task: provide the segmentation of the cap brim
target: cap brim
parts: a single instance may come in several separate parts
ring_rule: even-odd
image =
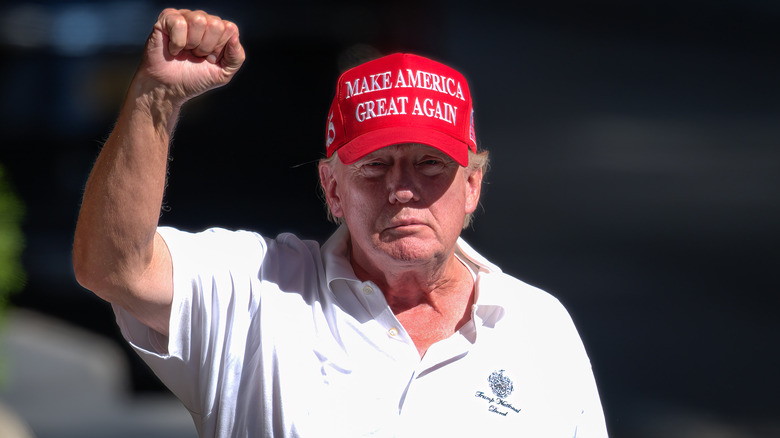
[[[399,127],[381,128],[368,132],[357,137],[337,150],[340,160],[345,164],[352,164],[367,155],[384,147],[400,144],[417,143],[433,147],[443,152],[464,167],[468,166],[468,155],[469,145],[447,134],[425,127]]]

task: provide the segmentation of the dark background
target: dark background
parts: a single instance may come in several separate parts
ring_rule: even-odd
[[[248,56],[245,66],[228,88],[203,96],[185,108],[174,143],[170,182],[162,222],[195,231],[212,225],[257,230],[269,235],[292,230],[305,238],[325,239],[332,230],[317,194],[316,160],[322,156],[326,115],[341,66],[359,53],[410,51],[444,61],[463,72],[470,81],[475,104],[478,142],[491,152],[492,163],[475,227],[464,234],[471,244],[506,271],[557,296],[569,309],[589,351],[612,437],[731,436],[778,436],[780,425],[779,335],[780,193],[780,3],[769,1],[547,1],[538,3],[415,1],[377,2],[312,0],[265,3],[196,0],[178,5],[156,2],[22,2],[2,5],[0,87],[0,158],[26,207],[24,264],[28,278],[26,288],[12,299],[14,306],[37,310],[120,341],[110,308],[74,283],[70,261],[71,240],[82,189],[91,166],[112,125],[146,37],[160,9],[167,5],[206,9],[238,23]],[[156,379],[129,353],[136,393],[161,391]]]

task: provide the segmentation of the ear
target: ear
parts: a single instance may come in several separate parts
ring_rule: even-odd
[[[336,175],[336,171],[335,166],[338,164],[331,162],[327,162],[323,160],[319,164],[318,170],[319,170],[320,183],[322,187],[327,203],[332,215],[337,218],[343,217],[343,211],[339,194],[338,193],[338,181]]]
[[[470,172],[470,174],[468,168],[464,171],[467,172],[465,189],[466,191],[466,201],[465,206],[466,210],[466,214],[470,214],[474,212],[478,206],[481,193],[481,187],[483,176],[483,169],[478,168]]]

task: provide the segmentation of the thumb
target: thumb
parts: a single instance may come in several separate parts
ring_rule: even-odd
[[[239,69],[245,60],[245,51],[240,43],[238,35],[233,35],[229,40],[225,47],[223,54],[222,63],[223,68],[231,73],[233,73]]]

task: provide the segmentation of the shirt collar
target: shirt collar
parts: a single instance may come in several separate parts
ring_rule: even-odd
[[[500,268],[487,260],[460,237],[457,241],[455,252],[456,256],[469,265],[475,271],[477,279],[476,284],[477,297],[474,315],[481,320],[483,325],[492,325],[503,317],[504,308],[493,288],[487,287],[490,277],[502,272]],[[349,232],[346,225],[341,225],[325,243],[322,247],[322,254],[325,267],[326,279],[329,288],[333,290],[333,281],[342,280],[349,282],[360,282],[355,274],[348,257],[348,248]]]
[[[505,312],[504,306],[498,296],[496,289],[490,286],[490,280],[498,275],[502,273],[501,269],[486,259],[461,238],[459,236],[455,253],[461,260],[468,264],[471,268],[476,270],[476,279],[475,290],[477,294],[472,314],[472,318],[475,323],[479,322],[478,326],[486,326],[493,327],[504,316]]]
[[[349,233],[346,225],[341,225],[331,236],[322,247],[322,254],[325,267],[326,280],[328,285],[332,290],[332,282],[340,279],[350,281],[359,281],[355,274],[348,257],[348,247]]]

